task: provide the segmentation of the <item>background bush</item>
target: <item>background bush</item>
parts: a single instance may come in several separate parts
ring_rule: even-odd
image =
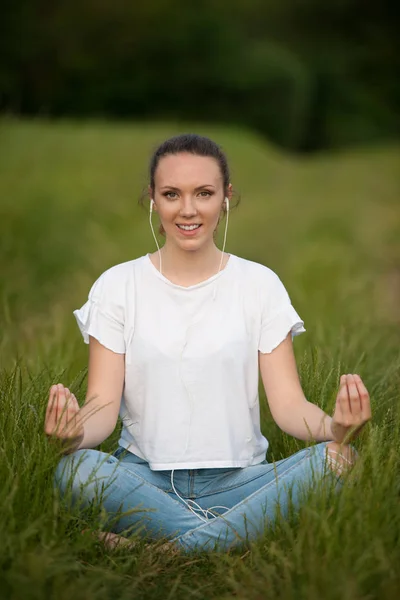
[[[385,0],[377,3],[354,0],[326,3],[310,0],[295,3],[291,0],[204,0],[198,3],[179,0],[153,0],[149,2],[131,2],[127,0],[59,0],[55,3],[48,0],[3,0],[0,10],[0,109],[6,113],[49,116],[102,116],[183,120],[192,119],[250,126],[276,144],[292,151],[310,151],[398,137],[400,131],[399,104],[400,99],[398,35],[395,3]]]

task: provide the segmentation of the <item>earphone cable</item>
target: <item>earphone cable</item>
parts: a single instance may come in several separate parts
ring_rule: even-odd
[[[211,511],[217,508],[222,508],[226,510],[230,510],[226,507],[222,506],[217,506],[207,509],[203,509],[193,500],[186,501],[178,494],[173,481],[174,468],[171,471],[171,483],[173,491],[177,496],[189,509],[197,517],[204,522],[207,522],[209,518],[208,513],[212,513],[213,519],[215,516]],[[186,332],[185,340],[183,345],[179,363],[179,370],[180,378],[190,398],[190,417],[188,429],[188,433],[186,441],[185,448],[181,454],[185,453],[188,447],[190,436],[192,409],[192,404],[191,395],[181,375],[181,368],[183,352],[187,344],[187,335],[190,327],[198,322],[194,320],[189,326]],[[160,249],[153,227],[151,217],[153,209],[154,200],[151,198],[149,219],[151,228],[157,247],[159,256],[160,268],[160,274],[162,274],[162,262]],[[221,252],[221,259],[219,269],[217,274],[220,272],[223,260],[226,241],[229,216],[229,200],[226,196],[227,215],[224,235],[223,248]],[[213,284],[212,300],[215,301],[217,289],[217,280]],[[194,504],[199,508],[195,509],[190,506],[189,502]],[[197,514],[196,510],[201,512],[203,516]]]

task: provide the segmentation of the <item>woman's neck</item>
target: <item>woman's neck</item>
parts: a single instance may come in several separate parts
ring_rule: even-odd
[[[210,277],[218,272],[221,262],[222,253],[214,244],[208,248],[192,252],[169,246],[166,244],[160,249],[161,255],[161,270],[163,275],[174,282],[181,281],[186,283],[178,283],[178,285],[193,285]],[[152,255],[152,262],[160,272],[159,251]],[[222,270],[230,256],[225,255],[222,260],[221,270]]]

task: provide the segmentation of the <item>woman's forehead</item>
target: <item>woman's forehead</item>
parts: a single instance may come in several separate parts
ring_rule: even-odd
[[[189,182],[192,180],[205,179],[200,183],[204,184],[209,183],[215,183],[222,178],[217,161],[213,158],[184,153],[175,155],[167,155],[160,160],[157,170],[157,178],[159,185],[168,183],[174,185],[171,180],[175,180],[175,186],[178,180]]]

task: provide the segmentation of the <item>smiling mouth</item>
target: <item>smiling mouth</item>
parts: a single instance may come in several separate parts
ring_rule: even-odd
[[[184,226],[179,225],[181,224],[176,224],[179,229],[186,231],[193,231],[199,229],[202,225],[203,224],[199,224],[196,226],[188,226],[190,225]]]

